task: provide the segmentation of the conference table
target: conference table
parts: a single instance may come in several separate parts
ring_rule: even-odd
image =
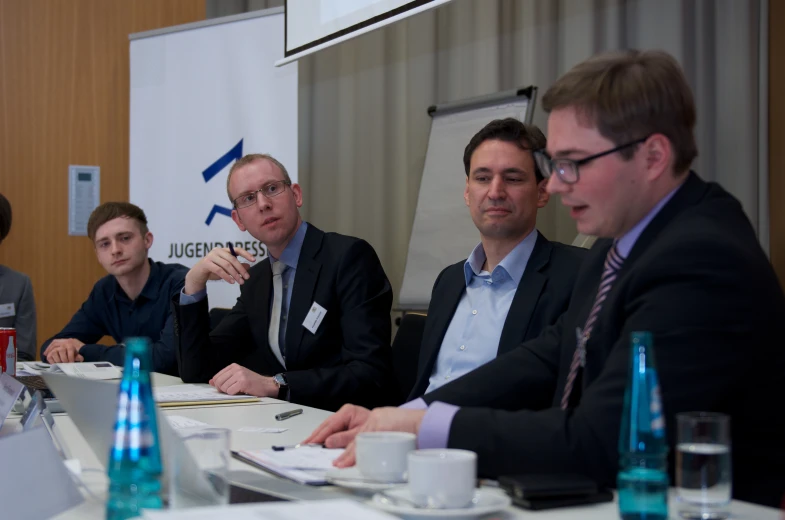
[[[231,429],[231,450],[253,450],[298,443],[332,413],[330,412],[266,397],[260,403],[229,404],[165,408],[163,414],[182,416],[215,426]],[[82,504],[55,517],[59,520],[104,519],[107,481],[103,466],[97,459],[76,427],[67,414],[55,414],[55,422],[70,450],[72,456],[80,461],[82,469],[81,478],[90,493],[82,491],[86,498]],[[314,500],[336,498],[349,498],[364,502],[370,500],[370,495],[356,494],[349,490],[333,486],[310,487],[284,480],[232,458],[230,465],[230,480],[236,484],[266,493],[298,500]],[[609,503],[544,511],[526,511],[512,506],[501,512],[483,517],[487,519],[511,520],[517,519],[554,520],[606,520],[619,518],[616,501]],[[783,520],[779,510],[734,500],[731,506],[733,518],[740,520]],[[153,385],[158,386],[182,384],[181,379],[153,373]],[[300,407],[304,413],[284,421],[276,421],[274,415]],[[261,433],[237,430],[248,427],[287,428],[283,433]],[[671,518],[677,518],[675,510],[676,498],[671,496]]]

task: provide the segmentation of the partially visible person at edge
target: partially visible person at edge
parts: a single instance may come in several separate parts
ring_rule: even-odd
[[[22,361],[31,361],[35,359],[37,343],[36,339],[37,329],[35,300],[31,280],[27,275],[0,264],[0,328],[16,328],[16,336],[17,360]],[[12,208],[10,203],[4,195],[0,194],[0,246],[10,233],[12,221]]]

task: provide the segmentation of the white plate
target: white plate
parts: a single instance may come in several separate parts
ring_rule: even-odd
[[[381,491],[405,485],[404,483],[377,482],[368,479],[361,474],[356,465],[348,468],[334,469],[329,470],[326,475],[326,479],[328,483],[349,489],[373,492]]]
[[[386,495],[393,497],[393,501],[377,493],[369,503],[377,508],[394,514],[412,517],[433,518],[437,517],[446,518],[471,518],[499,511],[508,507],[511,503],[510,498],[500,490],[481,488],[476,490],[472,505],[466,508],[456,509],[432,509],[418,508],[413,505],[408,505],[405,501],[411,501],[412,497],[408,486],[384,491]],[[402,502],[394,502],[397,497]]]

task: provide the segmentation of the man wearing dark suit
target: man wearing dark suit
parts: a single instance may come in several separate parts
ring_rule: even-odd
[[[349,405],[318,428],[308,441],[326,440],[328,446],[346,445],[357,431],[383,429],[417,432],[420,448],[443,446],[477,451],[479,473],[488,476],[520,473],[579,472],[604,485],[614,485],[618,466],[618,442],[633,331],[651,331],[670,451],[669,467],[673,481],[677,413],[696,410],[726,413],[731,416],[733,490],[734,498],[777,506],[785,489],[785,418],[780,410],[785,398],[785,351],[781,347],[781,324],[785,311],[785,297],[738,201],[717,185],[704,182],[688,169],[697,153],[693,132],[696,116],[692,93],[675,59],[661,51],[626,51],[594,57],[576,66],[549,89],[542,102],[549,115],[547,150],[535,154],[549,178],[548,191],[560,194],[582,233],[608,238],[595,244],[581,269],[567,312],[539,337],[424,398],[428,410],[379,409],[371,412]],[[353,464],[354,452],[348,449],[336,465]]]
[[[466,147],[463,159],[466,176],[464,199],[482,239],[467,260],[448,266],[438,276],[433,289],[421,343],[416,383],[409,397],[414,399],[460,377],[517,346],[523,341],[537,336],[566,310],[577,272],[586,250],[549,241],[535,229],[537,211],[548,203],[546,182],[531,152],[545,147],[546,138],[536,126],[526,125],[516,119],[508,118],[491,122],[474,135]]]
[[[279,397],[301,404],[333,410],[348,402],[361,402],[369,407],[388,402],[391,373],[390,335],[391,287],[373,248],[363,240],[334,233],[326,233],[302,221],[298,209],[303,203],[300,186],[292,183],[283,165],[269,155],[252,154],[237,161],[230,171],[226,187],[234,208],[231,215],[237,226],[267,245],[270,257],[252,267],[237,260],[234,253],[252,262],[256,259],[244,249],[215,248],[187,273],[183,292],[174,298],[175,325],[180,376],[186,382],[208,382],[224,393]],[[241,284],[241,294],[232,310],[211,333],[209,325],[206,285],[208,278]]]
[[[17,357],[19,361],[34,361],[37,346],[36,339],[36,311],[32,286],[30,278],[25,274],[0,264],[0,327],[4,328],[8,327],[16,329],[17,351]],[[10,203],[6,197],[0,194],[0,245],[10,232],[12,220],[12,209]]]

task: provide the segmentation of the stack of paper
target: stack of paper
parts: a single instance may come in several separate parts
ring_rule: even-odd
[[[166,418],[173,429],[179,433],[184,430],[189,430],[211,428],[212,425],[197,420],[182,416],[176,415],[167,415]]]
[[[258,402],[261,398],[245,395],[229,395],[220,392],[213,387],[205,385],[205,386],[187,384],[185,385],[177,385],[157,387],[153,387],[154,399],[161,407],[182,406],[212,404],[234,403],[247,402]]]
[[[254,466],[279,476],[290,479],[303,484],[318,485],[326,483],[326,471],[333,469],[332,462],[345,450],[341,449],[329,449],[318,447],[304,446],[295,448],[289,448],[279,451],[269,449],[233,452],[237,458]]]
[[[51,366],[45,363],[33,362],[18,362],[16,369],[16,376],[31,376],[40,375],[41,372],[48,371]]]
[[[280,503],[248,504],[163,511],[144,510],[143,519],[150,520],[256,520],[270,518],[292,520],[311,520],[315,519],[324,520],[391,520],[397,518],[350,500],[339,499],[337,500],[326,500]]]
[[[103,380],[118,379],[122,378],[122,372],[120,368],[109,362],[99,362],[64,363],[50,364],[39,362],[22,362],[18,364],[17,375],[21,376],[38,375],[42,373],[59,373],[68,375],[74,377]]]

